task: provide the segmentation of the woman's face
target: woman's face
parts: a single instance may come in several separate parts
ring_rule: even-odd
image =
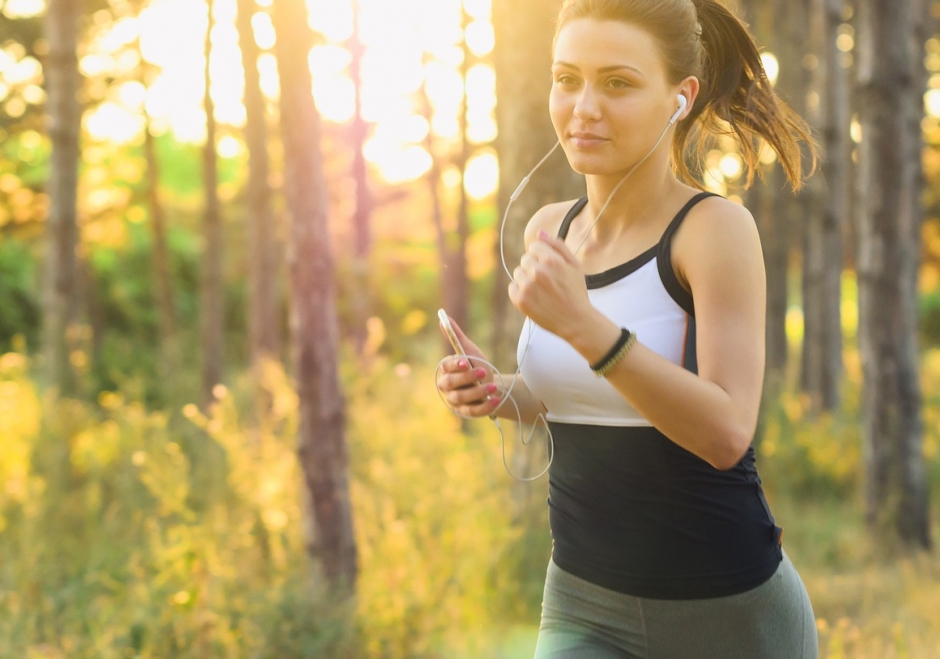
[[[632,24],[609,20],[579,19],[566,24],[557,35],[552,68],[553,82],[550,98],[550,113],[554,127],[573,169],[583,174],[612,175],[625,171],[647,155],[668,125],[678,106],[676,99],[678,86],[670,84],[658,44],[650,33]]]

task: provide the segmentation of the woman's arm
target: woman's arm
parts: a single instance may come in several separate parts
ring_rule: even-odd
[[[681,280],[686,281],[695,299],[698,376],[643,347],[643,337],[606,377],[636,410],[671,440],[720,469],[735,467],[751,443],[758,417],[764,368],[765,278],[761,247],[755,225],[747,210],[732,202],[717,199],[704,201],[687,219],[673,240],[673,263]],[[620,335],[620,328],[589,304],[579,263],[563,243],[543,233],[532,246],[509,293],[515,304],[535,321],[568,341],[590,364],[601,360]]]

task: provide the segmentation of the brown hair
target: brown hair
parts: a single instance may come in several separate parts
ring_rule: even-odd
[[[673,162],[679,176],[701,187],[688,167],[687,153],[695,164],[697,171],[701,171],[708,136],[731,135],[739,142],[747,173],[746,186],[751,185],[755,173],[760,173],[759,153],[762,139],[776,152],[793,189],[798,190],[804,181],[800,142],[806,143],[815,169],[816,152],[810,129],[806,122],[776,96],[764,70],[755,41],[741,21],[717,0],[566,0],[557,19],[556,36],[567,23],[579,19],[612,20],[636,25],[647,30],[658,41],[672,84],[694,75],[700,82],[700,92],[688,116],[678,124],[673,143]],[[694,133],[697,137],[693,144],[688,145]]]

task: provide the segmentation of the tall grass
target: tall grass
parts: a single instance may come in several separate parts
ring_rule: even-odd
[[[95,402],[53,401],[36,389],[27,356],[14,352],[0,358],[0,658],[329,658],[516,657],[529,653],[548,548],[544,516],[520,517],[512,508],[512,482],[501,467],[499,438],[486,420],[463,428],[433,394],[433,366],[393,364],[376,353],[362,363],[345,360],[354,515],[361,567],[357,599],[346,604],[329,600],[307,558],[302,485],[295,454],[297,401],[287,376],[272,363],[260,382],[268,393],[269,409],[259,426],[249,420],[256,385],[246,376],[229,389],[217,387],[215,404],[204,414],[191,404],[172,410],[151,410],[117,392],[104,392]],[[865,659],[940,657],[940,561],[935,554],[887,561],[876,552],[862,521],[857,377],[850,360],[850,382],[843,411],[814,418],[802,397],[788,393],[769,409],[759,459],[771,504],[786,531],[785,544],[813,596],[823,657]],[[926,450],[934,483],[940,476],[940,351],[925,356]],[[526,637],[509,651],[508,638]]]

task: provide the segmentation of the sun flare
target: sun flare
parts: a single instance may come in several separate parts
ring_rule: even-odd
[[[307,0],[311,26],[321,37],[308,56],[317,108],[326,122],[343,126],[353,120],[357,93],[351,77],[352,56],[349,46],[356,25],[354,11],[358,11],[359,33],[364,52],[361,64],[361,112],[372,128],[365,154],[379,176],[389,184],[412,180],[425,174],[433,162],[424,145],[428,137],[447,143],[458,139],[465,93],[468,138],[472,145],[489,145],[495,138],[495,74],[486,60],[494,45],[488,0],[466,0],[463,6],[469,17],[465,35],[469,54],[475,59],[464,81],[460,72],[464,60],[461,0],[408,0],[400,3],[372,0]],[[122,86],[116,98],[86,115],[86,126],[94,140],[127,143],[139,138],[141,108],[145,108],[155,128],[166,127],[182,142],[201,143],[205,138],[205,66],[204,43],[208,16],[206,3],[189,0],[154,0],[137,19],[119,20],[82,60],[83,71],[92,76],[112,69],[116,53],[139,37],[142,57],[160,71],[146,90],[138,84]],[[210,67],[211,90],[217,122],[238,128],[244,125],[246,116],[243,104],[244,78],[236,28],[236,0],[215,0]],[[262,1],[252,20],[256,40],[265,52],[258,64],[263,92],[273,101],[279,92],[276,60],[271,52],[277,37]],[[468,170],[466,184],[473,197],[484,198],[496,190],[493,167],[489,164]],[[25,11],[32,0],[17,0]],[[430,112],[423,106],[422,93],[429,100]],[[227,147],[222,158],[235,151]]]

